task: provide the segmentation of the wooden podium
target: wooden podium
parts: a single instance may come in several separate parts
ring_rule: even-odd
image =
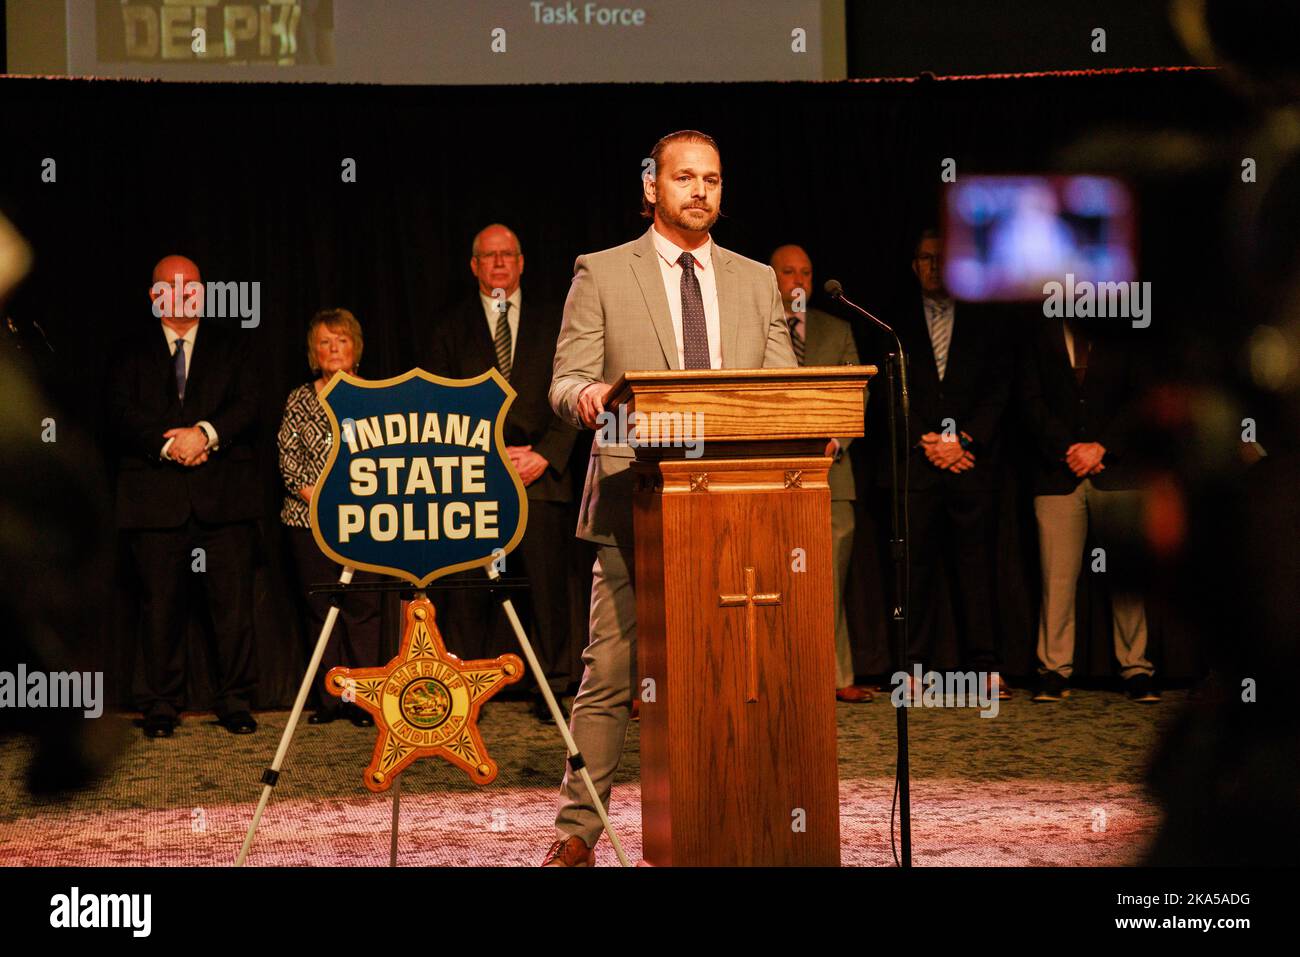
[[[637,425],[634,507],[638,635],[643,845],[644,862],[655,865],[839,865],[839,840],[829,467],[824,451],[829,437],[863,436],[864,388],[875,366],[629,372],[612,386],[605,407],[627,406],[628,421]],[[698,441],[703,454],[682,446],[683,435]]]

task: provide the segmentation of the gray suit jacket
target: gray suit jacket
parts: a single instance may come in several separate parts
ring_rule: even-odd
[[[679,369],[676,338],[651,231],[625,245],[578,257],[556,349],[549,399],[556,415],[581,429],[576,407],[581,391],[593,382],[614,383],[624,372]],[[723,368],[792,367],[796,364],[774,272],[767,266],[715,245],[712,253],[719,303]],[[635,451],[629,447],[593,444],[578,519],[577,536],[594,543],[633,547],[632,495],[635,482],[629,467]]]
[[[804,366],[858,365],[859,358],[850,325],[846,321],[816,309],[808,309],[805,315],[805,345]],[[841,455],[830,470],[829,479],[832,500],[854,500],[856,496],[855,481],[847,451],[853,439],[849,437],[839,437]]]

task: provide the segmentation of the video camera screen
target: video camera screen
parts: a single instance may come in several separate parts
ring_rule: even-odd
[[[1042,299],[1045,283],[1130,282],[1136,277],[1135,204],[1130,188],[1117,178],[1098,176],[979,176],[964,177],[948,191],[945,204],[946,259],[944,279],[955,298],[979,301],[1017,301]]]

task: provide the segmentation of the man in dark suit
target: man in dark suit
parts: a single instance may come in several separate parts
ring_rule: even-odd
[[[1031,481],[1039,533],[1043,591],[1038,640],[1040,684],[1033,701],[1054,702],[1068,696],[1075,641],[1075,598],[1085,542],[1091,523],[1095,537],[1105,545],[1105,526],[1132,521],[1139,510],[1141,460],[1134,436],[1142,379],[1141,362],[1131,343],[1098,336],[1087,324],[1117,320],[1068,320],[1036,317],[1021,355],[1020,403],[1035,453]],[[1160,701],[1152,682],[1153,666],[1146,657],[1147,621],[1141,596],[1118,591],[1111,594],[1114,647],[1129,698],[1142,704]],[[1112,549],[1111,562],[1122,553]]]
[[[144,688],[141,699],[146,737],[170,737],[181,708],[186,659],[184,642],[193,579],[200,581],[215,634],[216,712],[226,730],[236,734],[253,733],[257,725],[249,711],[255,678],[252,631],[254,524],[259,515],[253,448],[257,414],[256,386],[243,336],[201,319],[203,304],[198,266],[182,256],[167,256],[155,266],[151,298],[162,323],[127,341],[111,371],[110,412],[118,445],[117,524],[126,533],[142,585]]]
[[[992,567],[995,496],[1001,464],[1003,420],[1008,402],[1013,370],[1002,316],[973,304],[956,304],[942,282],[942,241],[934,230],[926,230],[914,248],[912,268],[921,289],[897,309],[895,327],[907,355],[910,399],[908,504],[910,516],[909,671],[918,663],[924,668],[932,661],[940,618],[936,599],[938,577],[946,567],[964,641],[964,664],[986,674],[990,692],[1005,700],[1011,693],[1000,680],[1000,655],[994,615]],[[890,478],[887,408],[881,402],[874,417],[876,485],[887,489]],[[899,435],[904,434],[900,407]],[[883,367],[884,355],[875,359]]]
[[[475,236],[469,268],[478,282],[475,293],[446,316],[434,337],[428,371],[451,378],[472,378],[495,366],[517,393],[504,425],[507,451],[526,488],[529,510],[526,532],[515,552],[507,560],[508,577],[525,576],[530,583],[527,596],[517,598],[521,619],[532,640],[547,681],[557,698],[570,686],[577,638],[571,618],[569,571],[573,536],[572,491],[567,469],[577,430],[553,414],[548,395],[562,309],[531,300],[525,310],[520,283],[525,261],[516,235],[504,225],[492,224]],[[447,592],[444,620],[449,649],[466,658],[495,656],[516,646],[516,639],[501,608],[479,591]],[[540,690],[532,701],[539,720],[551,720]]]
[[[859,360],[851,328],[844,320],[807,306],[812,287],[812,264],[806,252],[798,245],[784,245],[773,251],[770,263],[776,275],[797,362],[802,366],[857,365]],[[837,670],[836,699],[848,703],[868,703],[873,700],[869,688],[856,685],[844,602],[855,526],[853,502],[857,499],[852,464],[846,454],[852,437],[831,438],[825,453],[834,459],[828,479],[830,485],[833,552],[835,575],[833,592]]]

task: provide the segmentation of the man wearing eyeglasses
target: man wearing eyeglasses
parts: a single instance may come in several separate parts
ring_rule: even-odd
[[[513,596],[551,689],[558,699],[576,678],[580,637],[572,623],[570,592],[573,493],[567,467],[578,431],[555,415],[547,398],[562,309],[530,297],[526,309],[521,286],[525,260],[517,235],[505,225],[491,224],[479,232],[473,240],[469,267],[478,284],[476,292],[442,319],[434,337],[428,371],[450,378],[474,378],[495,366],[517,394],[507,414],[504,432],[507,452],[527,491],[529,514],[525,533],[516,551],[507,557],[506,577],[527,577],[530,588]],[[491,657],[517,649],[517,641],[500,606],[481,591],[447,592],[440,621],[449,649],[464,659]],[[533,695],[533,709],[539,720],[551,720],[539,689]]]
[[[944,623],[941,578],[947,578],[963,665],[979,672],[988,692],[1005,701],[1012,693],[1000,679],[1001,655],[994,598],[993,549],[996,517],[995,502],[1001,474],[1003,425],[1013,376],[1004,314],[994,305],[954,301],[943,280],[943,240],[935,230],[925,230],[913,248],[912,269],[918,285],[893,311],[896,330],[907,352],[910,416],[905,434],[900,408],[899,435],[907,434],[909,449],[907,488],[910,562],[908,670],[955,664],[938,640]],[[890,481],[888,414],[881,402],[867,434],[875,439],[874,471],[881,498]],[[868,360],[884,365],[884,340],[873,338],[873,346],[882,350]]]

